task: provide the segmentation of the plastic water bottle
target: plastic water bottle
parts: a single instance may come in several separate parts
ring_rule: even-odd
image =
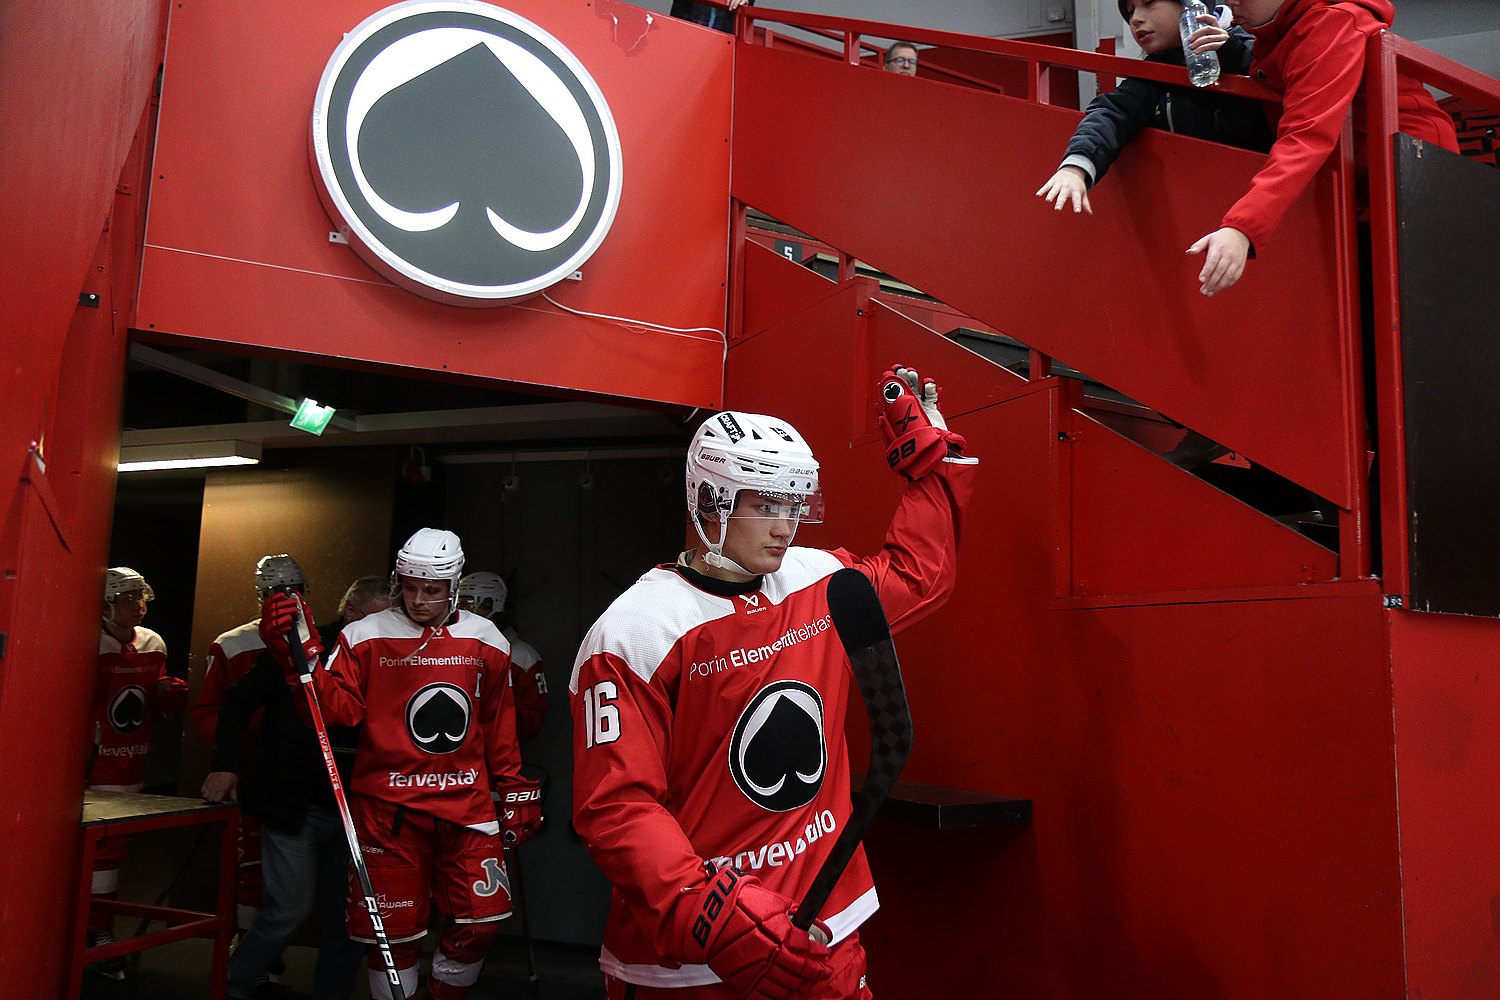
[[[1185,0],[1179,24],[1180,33],[1189,80],[1196,87],[1207,87],[1216,83],[1220,76],[1220,62],[1216,51],[1195,52],[1189,47],[1188,38],[1204,25],[1198,20],[1199,16],[1211,12],[1201,0]]]

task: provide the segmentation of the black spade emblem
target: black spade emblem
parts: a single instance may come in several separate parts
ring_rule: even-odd
[[[130,734],[139,730],[145,723],[146,698],[144,689],[137,685],[128,685],[118,690],[111,700],[108,707],[108,721],[114,730],[122,734]]]
[[[619,138],[603,95],[577,59],[541,28],[502,8],[469,4],[399,4],[376,13],[350,33],[331,58],[319,88],[313,118],[312,153],[326,206],[357,252],[392,280],[422,295],[462,304],[485,305],[532,294],[571,274],[600,245],[613,220],[621,185]]]
[[[406,720],[408,732],[415,746],[426,752],[434,754],[452,753],[462,746],[468,733],[472,708],[467,693],[454,684],[439,683],[424,686],[409,700],[406,711]]]
[[[730,744],[729,768],[735,783],[750,800],[766,810],[780,812],[794,810],[812,802],[821,787],[827,761],[822,700],[815,689],[800,681],[782,680],[765,687],[751,700],[737,721]]]

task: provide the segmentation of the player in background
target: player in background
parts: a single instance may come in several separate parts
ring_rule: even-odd
[[[582,642],[569,689],[574,718],[574,825],[614,889],[600,960],[609,1000],[728,1000],[732,998],[870,998],[858,929],[879,904],[862,847],[852,859],[819,916],[817,937],[795,928],[789,920],[851,812],[849,754],[843,735],[851,672],[826,602],[826,578],[848,566],[870,577],[894,631],[908,627],[942,605],[953,588],[961,514],[972,491],[975,463],[937,410],[937,386],[898,366],[881,380],[879,416],[891,467],[909,480],[879,552],[869,557],[791,545],[799,523],[822,520],[819,467],[806,440],[786,421],[763,415],[725,411],[706,420],[690,444],[686,464],[688,513],[703,545],[649,571],[607,609]]]
[[[211,645],[207,655],[208,665],[196,696],[189,710],[189,717],[195,731],[207,746],[215,748],[215,733],[226,690],[250,671],[265,646],[259,635],[259,617],[218,635]],[[235,916],[238,933],[242,935],[256,919],[262,900],[261,825],[254,817],[242,812],[237,840],[236,907]],[[287,587],[303,595],[306,591],[305,575],[294,558],[284,553],[264,555],[256,563],[254,578],[257,607],[277,587]],[[248,734],[243,744],[244,760],[237,762],[236,771],[248,760],[261,725],[262,713],[258,709],[250,720]],[[273,967],[273,975],[280,972],[279,964]]]
[[[509,843],[518,843],[532,834],[540,820],[538,786],[520,777],[507,641],[487,619],[457,609],[457,588],[464,560],[460,539],[451,531],[421,528],[397,552],[392,579],[394,606],[347,625],[323,668],[314,670],[311,678],[328,725],[363,726],[349,791],[351,810],[406,996],[416,996],[418,942],[426,933],[433,901],[441,915],[441,936],[433,956],[427,995],[435,1000],[467,997],[510,904],[509,880],[502,861],[501,831]],[[261,635],[293,684],[300,684],[286,636],[297,625],[300,604],[293,595],[276,593],[263,606]],[[352,881],[348,919],[350,936],[369,945],[371,995],[379,1000],[392,996],[358,884]],[[322,651],[316,639],[303,639],[308,664],[318,664]],[[498,791],[504,814],[498,819],[490,788]],[[316,636],[305,607],[300,607],[309,635]]]
[[[510,644],[512,689],[517,711],[518,742],[527,743],[539,734],[548,706],[548,694],[542,658],[535,648],[521,639],[506,613],[508,589],[504,579],[497,573],[482,571],[466,575],[459,582],[459,608],[489,618],[500,630]]]
[[[123,566],[106,570],[101,631],[89,728],[93,742],[86,787],[107,791],[138,792],[142,789],[154,718],[176,717],[185,705],[189,690],[187,682],[169,675],[166,669],[167,649],[160,635],[141,624],[155,593],[139,572]],[[118,892],[119,868],[126,856],[126,838],[112,837],[100,840],[93,868],[91,894],[96,899],[114,899]],[[111,918],[91,911],[87,925],[89,947],[113,941]],[[123,975],[124,957],[98,963],[97,970],[117,978]]]

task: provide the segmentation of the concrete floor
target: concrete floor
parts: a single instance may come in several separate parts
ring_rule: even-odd
[[[519,938],[504,937],[490,953],[480,979],[471,993],[473,1000],[538,997],[548,1000],[600,1000],[604,994],[597,963],[597,953],[568,946],[538,945],[535,950],[537,980],[534,986],[529,982],[526,954]],[[125,980],[118,982],[90,974],[86,976],[80,1000],[203,1000],[209,995],[205,984],[212,959],[208,940],[197,939],[138,953]],[[287,950],[284,957],[288,966],[275,1000],[307,1000],[317,949],[297,945]],[[357,1000],[368,1000],[368,985],[362,976],[352,996]],[[421,967],[426,970],[426,955]]]

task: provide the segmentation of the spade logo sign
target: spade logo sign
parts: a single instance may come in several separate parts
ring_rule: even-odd
[[[729,749],[729,770],[736,784],[750,800],[768,811],[785,812],[805,806],[814,799],[821,786],[827,760],[822,699],[814,688],[800,681],[782,680],[768,685],[755,695],[736,723]]]
[[[504,9],[473,0],[410,0],[378,11],[345,36],[324,70],[313,112],[311,150],[320,191],[336,225],[363,259],[398,284],[431,299],[472,306],[495,305],[536,293],[573,273],[602,244],[614,218],[621,194],[621,150],[614,120],[599,88],[575,56],[544,29]]]
[[[421,688],[408,702],[405,715],[408,732],[415,746],[429,753],[435,754],[452,753],[463,744],[470,726],[472,707],[468,694],[457,686],[449,683],[434,683]]]
[[[108,720],[112,728],[119,733],[124,734],[136,733],[145,723],[146,697],[144,689],[137,685],[128,685],[119,689],[112,698],[108,706]]]

